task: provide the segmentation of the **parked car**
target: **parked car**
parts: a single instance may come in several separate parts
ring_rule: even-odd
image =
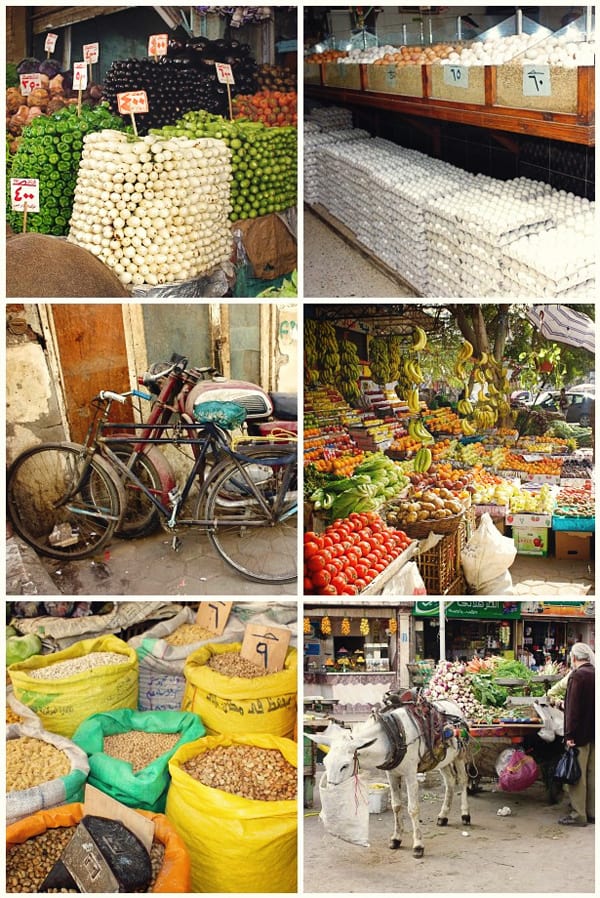
[[[578,390],[570,390],[565,392],[569,402],[565,415],[565,420],[569,423],[573,423],[583,427],[587,427],[591,425],[591,417],[593,413],[594,396]],[[560,411],[559,402],[560,391],[551,391],[542,401],[537,403],[533,408],[548,411]]]

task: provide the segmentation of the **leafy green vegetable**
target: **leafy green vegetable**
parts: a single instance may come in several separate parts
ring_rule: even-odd
[[[533,675],[532,671],[521,662],[516,660],[505,660],[496,665],[494,669],[494,679],[522,679],[529,681]]]
[[[6,641],[6,666],[25,660],[31,656],[40,653],[42,645],[41,641],[37,635],[33,634],[29,634],[24,636],[11,636]]]
[[[497,707],[503,707],[506,703],[508,695],[508,690],[493,682],[490,675],[484,674],[476,674],[471,677],[471,683],[472,689],[476,697],[482,704]]]

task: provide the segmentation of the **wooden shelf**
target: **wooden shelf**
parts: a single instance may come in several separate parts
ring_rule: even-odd
[[[541,137],[590,146],[595,145],[595,120],[594,67],[579,67],[577,71],[577,111],[572,113],[543,111],[533,109],[502,106],[497,103],[497,89],[498,67],[485,66],[485,98],[483,104],[461,103],[431,97],[431,79],[430,66],[422,66],[423,97],[410,97],[367,90],[366,66],[360,64],[360,89],[325,86],[324,66],[320,67],[320,84],[306,82],[304,88],[308,97],[343,105],[356,105],[389,111],[404,115],[465,124],[490,130]]]

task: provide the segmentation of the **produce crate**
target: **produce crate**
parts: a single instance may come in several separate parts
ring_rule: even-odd
[[[428,595],[444,595],[460,574],[461,533],[461,526],[455,532],[445,536],[431,549],[417,555],[416,561]]]
[[[361,89],[361,83],[360,68],[359,64],[347,63],[349,64],[337,63],[326,63],[324,66],[324,75],[323,82],[325,86],[359,90]]]
[[[461,571],[456,578],[450,585],[444,594],[447,595],[465,595],[467,592],[467,587],[465,579]]]
[[[304,63],[304,79],[305,83],[321,85],[321,66],[317,63]]]
[[[546,557],[548,554],[548,528],[542,527],[512,527],[512,535],[518,554],[525,555],[541,556]]]
[[[485,75],[483,66],[466,68],[462,66],[447,66],[435,63],[430,66],[431,74],[431,88],[430,95],[432,99],[439,99],[464,104],[470,104],[485,105]],[[460,69],[462,80],[451,83],[446,82],[450,69]]]
[[[366,65],[366,90],[376,92],[414,97],[422,97],[423,91],[421,66],[397,66],[393,64],[387,65]]]
[[[557,531],[555,535],[555,555],[557,559],[581,560],[585,561],[591,559],[591,533],[575,532]]]
[[[540,67],[534,64],[524,65],[519,61],[506,65],[498,66],[496,70],[496,105],[547,112],[576,114],[578,99],[578,72],[576,67],[571,69],[554,66],[543,66],[542,69],[548,69],[550,85],[543,85],[547,90],[549,86],[550,93],[545,95],[543,91],[529,95],[524,95],[524,78],[528,77],[529,69],[538,71]]]
[[[552,529],[555,531],[576,531],[595,532],[595,517],[568,517],[552,514]]]

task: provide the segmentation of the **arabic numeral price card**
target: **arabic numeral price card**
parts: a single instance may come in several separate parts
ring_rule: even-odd
[[[536,65],[523,66],[523,96],[546,96],[548,97],[552,95],[551,84],[551,73],[549,65]]]
[[[467,66],[453,65],[444,65],[444,83],[447,85],[463,89],[468,89],[469,85],[469,69]]]

